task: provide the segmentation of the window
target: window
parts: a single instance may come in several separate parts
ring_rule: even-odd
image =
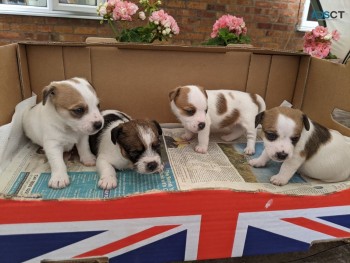
[[[0,14],[28,15],[33,16],[45,16],[64,17],[77,18],[96,19],[100,19],[97,14],[96,9],[98,5],[102,0],[0,0]]]
[[[311,4],[310,0],[306,0],[304,4],[304,9],[303,11],[301,24],[297,27],[298,31],[310,31],[316,27],[317,26],[318,26],[317,18],[313,16],[313,12],[317,9]]]

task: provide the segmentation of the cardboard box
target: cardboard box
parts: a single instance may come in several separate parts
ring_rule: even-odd
[[[3,196],[0,201],[0,248],[1,262],[38,262],[44,259],[60,259],[106,256],[113,262],[166,262],[199,259],[222,258],[308,250],[312,242],[350,237],[350,189],[322,196],[291,196],[257,192],[243,192],[221,189],[210,189],[176,192],[150,193],[109,200],[53,200],[9,199]],[[210,89],[235,89],[259,94],[265,98],[268,108],[279,105],[284,100],[288,100],[296,107],[300,108],[312,119],[330,128],[339,130],[345,135],[350,136],[349,129],[333,120],[331,113],[335,107],[349,111],[350,65],[343,65],[312,58],[304,54],[251,48],[196,47],[119,44],[20,43],[0,47],[0,124],[8,123],[18,102],[30,96],[32,91],[40,96],[42,88],[52,81],[79,76],[87,78],[95,87],[104,109],[115,108],[126,112],[135,118],[152,118],[164,123],[177,122],[169,109],[168,92],[179,85],[195,83]]]

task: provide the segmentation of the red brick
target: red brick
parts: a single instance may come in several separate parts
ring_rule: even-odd
[[[8,39],[20,39],[21,35],[20,33],[16,32],[9,31],[5,31],[1,32],[0,30],[0,40],[1,38]]]
[[[188,2],[187,3],[187,8],[194,9],[202,10],[206,10],[207,8],[207,3],[200,2],[190,1]]]
[[[206,18],[214,18],[216,17],[216,13],[214,12],[203,10],[198,10],[198,14],[197,12],[198,17],[203,18],[203,17]]]
[[[34,24],[11,24],[11,30],[14,31],[28,32],[32,32],[36,31],[36,25]]]
[[[288,26],[287,25],[283,25],[275,24],[273,26],[273,30],[286,31],[288,30]]]
[[[164,3],[166,7],[170,7],[185,8],[186,6],[186,5],[185,1],[173,0],[167,0],[169,1],[165,1],[165,3]],[[169,10],[167,9],[166,9],[167,11],[166,12]]]
[[[10,29],[10,25],[8,23],[4,23],[0,22],[0,30],[9,30]]]
[[[220,11],[225,11],[226,9],[225,5],[213,4],[208,4],[207,6],[207,10]]]
[[[68,26],[61,25],[57,26],[54,26],[53,32],[54,30],[54,32],[63,33],[73,33],[73,28],[72,26]]]
[[[93,27],[78,27],[74,29],[74,34],[82,34],[93,35],[97,33],[97,28]]]
[[[53,31],[53,26],[49,25],[37,25],[37,31],[40,32],[49,32]]]
[[[255,4],[256,7],[267,8],[271,8],[272,6],[271,2],[265,1],[256,1]]]
[[[237,0],[237,5],[249,6],[253,6],[253,1],[251,0]]]
[[[284,9],[288,8],[288,4],[287,3],[273,2],[272,4],[272,8],[277,9]]]
[[[272,25],[271,23],[258,23],[257,26],[258,28],[263,29],[271,29]]]

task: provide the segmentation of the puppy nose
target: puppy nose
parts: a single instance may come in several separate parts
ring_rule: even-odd
[[[102,126],[102,122],[100,121],[95,122],[93,123],[93,127],[97,130],[99,130]]]
[[[276,153],[277,158],[281,160],[285,160],[288,156],[288,154],[283,151],[284,152],[277,152],[277,155]]]
[[[198,129],[201,130],[203,130],[205,127],[205,123],[204,122],[200,122],[198,125]]]
[[[150,171],[154,171],[158,166],[157,162],[153,161],[147,164],[147,169]]]

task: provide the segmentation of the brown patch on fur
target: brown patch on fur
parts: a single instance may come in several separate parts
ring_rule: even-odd
[[[77,117],[76,115],[72,114],[71,110],[79,108],[83,108],[85,113],[86,111],[87,113],[88,107],[84,99],[80,93],[70,85],[67,83],[62,83],[56,82],[58,83],[53,83],[47,87],[43,90],[44,98],[48,99],[50,96],[51,101],[57,110],[66,110],[70,112],[73,117]]]
[[[303,150],[298,154],[303,158],[307,157],[306,156],[306,154],[305,150]]]
[[[260,112],[261,108],[261,106],[258,100],[258,95],[256,94],[249,94],[254,104],[256,104],[258,108],[258,112]]]
[[[228,126],[233,125],[237,121],[240,116],[240,112],[236,109],[234,109],[231,114],[230,114],[224,118],[222,122],[220,123],[220,127],[223,128],[227,127]]]
[[[300,135],[304,127],[303,118],[303,113],[299,110],[286,107],[276,107],[269,110],[266,110],[263,118],[262,125],[264,131],[270,131],[277,132],[277,128],[276,128],[278,116],[281,114],[293,120],[296,124],[294,131],[295,136],[296,135]]]
[[[146,130],[151,129],[154,133],[153,140],[151,143],[153,146],[159,144],[158,132],[156,127],[151,121],[147,120],[132,120],[122,124],[122,131],[118,138],[118,142],[122,149],[122,154],[127,158],[133,161],[133,157],[129,153],[133,151],[137,151],[142,152],[148,147],[142,137],[139,130],[140,127]]]
[[[326,144],[331,138],[331,135],[329,130],[321,125],[313,121],[314,129],[311,135],[305,145],[305,154],[306,160],[310,159],[314,154],[316,154],[319,148],[322,144]]]
[[[188,116],[185,110],[196,110],[195,106],[188,101],[188,95],[190,91],[190,88],[185,86],[184,87],[180,87],[176,92],[177,93],[174,97],[174,102],[180,111],[182,115],[187,116]]]
[[[90,82],[84,78],[76,78],[78,77],[74,78],[69,79],[69,80],[74,82],[78,84],[84,84],[82,85],[86,84],[86,85],[90,90],[92,93],[96,95],[96,92],[94,88]]]
[[[204,95],[208,100],[208,96],[205,89],[203,87],[199,86],[197,86],[199,89]]]
[[[225,94],[220,93],[217,98],[216,107],[217,107],[217,111],[218,115],[220,115],[224,114],[227,110],[227,101],[224,95]]]

